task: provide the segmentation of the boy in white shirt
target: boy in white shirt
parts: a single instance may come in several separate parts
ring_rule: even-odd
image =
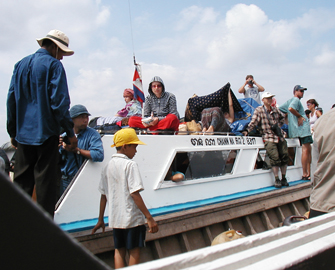
[[[120,268],[125,267],[125,258],[127,249],[129,253],[129,265],[139,264],[140,260],[140,248],[145,246],[145,236],[146,232],[145,221],[146,217],[149,228],[149,232],[154,233],[158,232],[158,226],[148,210],[139,192],[144,189],[137,163],[131,159],[136,155],[136,149],[138,144],[145,144],[138,139],[134,129],[130,128],[122,129],[115,133],[112,147],[116,147],[117,153],[113,155],[109,162],[102,172],[99,188],[101,193],[99,217],[97,224],[93,229],[92,234],[96,232],[101,227],[105,232],[104,215],[107,200],[109,208],[109,227],[113,228],[113,232],[115,251],[114,259],[115,263],[115,268]]]

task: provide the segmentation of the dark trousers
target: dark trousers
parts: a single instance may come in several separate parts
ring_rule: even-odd
[[[16,152],[16,156],[14,170],[14,182],[16,183],[32,197],[34,186],[36,186],[36,193],[37,203],[40,205],[53,217],[56,203],[59,195],[60,170],[59,165],[59,158],[58,145],[59,141],[58,136],[52,136],[41,145],[36,146],[34,145],[30,145],[18,144]]]

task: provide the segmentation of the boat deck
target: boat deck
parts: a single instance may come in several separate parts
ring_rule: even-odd
[[[142,262],[150,261],[202,248],[210,245],[213,239],[219,234],[230,229],[242,231],[243,236],[252,235],[278,227],[285,218],[292,215],[303,215],[309,210],[309,204],[308,199],[311,188],[309,181],[297,181],[289,187],[278,189],[272,189],[270,191],[224,202],[212,204],[193,209],[157,216],[155,218],[159,226],[159,232],[155,234],[147,233],[147,246],[142,250],[141,257]],[[114,250],[113,237],[113,231],[107,228],[105,233],[98,233],[91,235],[90,230],[71,233],[71,235],[79,241],[84,246],[101,259],[110,265],[113,265],[113,254]]]

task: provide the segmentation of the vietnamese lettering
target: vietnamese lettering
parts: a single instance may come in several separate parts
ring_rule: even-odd
[[[246,137],[246,140],[248,145],[252,145],[256,144],[256,139],[254,138]]]
[[[205,144],[208,145],[215,145],[215,140],[214,139],[210,139],[206,138],[205,140]]]
[[[194,146],[200,146],[198,145],[203,146],[203,140],[201,138],[197,139],[195,138],[191,138],[191,144]]]
[[[220,137],[216,138],[216,140],[212,138],[207,138],[203,140],[202,138],[191,138],[190,143],[194,146],[201,146],[205,145],[208,146],[223,145],[255,145],[256,143],[256,139],[251,137],[244,137],[240,136],[242,137]]]
[[[235,137],[235,140],[236,144],[241,145],[245,145],[245,141],[243,137]]]
[[[222,138],[217,138],[217,141],[218,145],[229,145],[230,143],[229,139],[226,137]]]

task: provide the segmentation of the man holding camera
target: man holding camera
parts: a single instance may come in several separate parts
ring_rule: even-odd
[[[74,132],[78,140],[78,147],[74,148],[75,149],[71,148],[67,141],[67,138],[62,136],[60,137],[60,141],[61,145],[59,150],[61,154],[62,158],[61,170],[62,174],[60,190],[62,194],[70,183],[84,161],[86,159],[90,159],[95,162],[102,162],[104,158],[104,152],[100,135],[95,129],[88,127],[88,123],[90,115],[85,106],[79,104],[73,106],[70,110],[70,116],[74,124]]]
[[[262,95],[262,100],[264,105],[256,108],[252,117],[252,119],[245,131],[242,132],[244,136],[245,136],[257,126],[261,129],[262,133],[262,137],[264,141],[266,152],[270,160],[271,167],[275,177],[275,187],[279,188],[283,186],[289,186],[286,177],[286,172],[288,160],[288,152],[287,143],[283,136],[283,132],[280,128],[284,123],[285,116],[275,107],[271,107],[272,99],[275,95],[265,91]],[[278,175],[279,173],[279,167],[282,174],[282,179],[280,180]]]
[[[243,96],[246,98],[252,98],[261,105],[261,101],[259,92],[264,92],[264,87],[260,85],[254,80],[253,75],[248,75],[247,74],[245,83],[239,88],[238,92],[245,95]]]

